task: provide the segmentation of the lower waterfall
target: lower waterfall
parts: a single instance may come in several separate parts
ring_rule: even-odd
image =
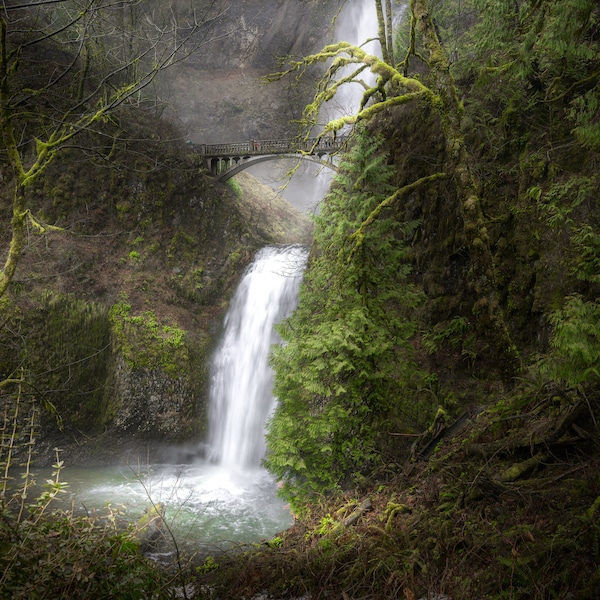
[[[218,548],[227,549],[238,543],[249,543],[269,537],[294,523],[289,510],[276,495],[276,481],[260,464],[265,451],[264,431],[265,423],[275,404],[271,389],[272,374],[268,362],[271,345],[279,340],[272,327],[294,309],[308,251],[300,246],[268,247],[260,251],[244,275],[232,300],[224,325],[224,334],[212,361],[211,427],[210,442],[213,446],[212,460],[199,460],[148,465],[116,465],[101,467],[67,467],[65,476],[69,484],[66,492],[55,500],[55,507],[86,515],[102,512],[107,505],[123,507],[122,517],[135,523],[143,516],[150,502],[163,504],[166,508],[166,521],[180,548],[213,552]],[[156,556],[160,560],[168,560],[174,551],[167,540]],[[53,477],[53,469],[36,469],[36,479],[41,482]]]
[[[273,326],[286,317],[296,307],[299,287],[307,256],[307,250],[300,246],[268,247],[261,250],[245,273],[235,293],[224,323],[224,334],[211,363],[211,382],[209,422],[210,428],[209,446],[215,463],[225,468],[238,471],[260,466],[265,451],[264,430],[266,421],[274,408],[275,402],[272,393],[272,373],[268,360],[271,346],[279,340]]]

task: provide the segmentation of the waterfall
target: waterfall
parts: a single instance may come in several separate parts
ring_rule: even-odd
[[[373,39],[378,37],[378,25],[375,7],[373,0],[352,0],[345,6],[336,22],[335,33],[336,40],[343,40],[356,45],[363,45],[369,38],[374,40],[364,47],[371,54],[380,54],[380,48],[378,39]]]
[[[235,472],[259,466],[265,453],[264,426],[275,405],[272,393],[272,374],[268,361],[271,344],[279,342],[272,326],[287,316],[296,307],[298,290],[308,251],[297,246],[282,248],[269,247],[261,250],[243,277],[233,298],[224,325],[224,334],[211,363],[211,380],[209,426],[209,446],[215,463]],[[336,23],[336,38],[360,45],[368,39],[377,37],[377,18],[372,0],[350,0]],[[328,106],[325,120],[356,112],[364,88],[357,84],[342,87],[345,96],[336,97],[337,106]],[[365,47],[370,52],[380,54],[379,41],[373,41]]]
[[[296,306],[299,287],[308,251],[300,246],[281,247],[268,247],[261,250],[245,273],[234,295],[224,323],[224,334],[211,362],[211,379],[209,423],[210,427],[209,443],[217,463],[230,470],[243,470],[259,466],[266,450],[264,436],[265,424],[276,403],[272,394],[272,372],[268,362],[271,345],[280,341],[273,326],[289,315]]]
[[[378,38],[378,27],[377,16],[373,0],[351,0],[343,9],[336,23],[334,35],[336,40],[342,40],[354,45],[362,46],[366,52],[381,56],[381,50]],[[359,107],[360,101],[365,90],[361,84],[357,83],[342,85],[335,97],[335,102],[327,108],[327,118],[332,119],[342,115],[355,114]],[[362,78],[371,85],[375,82],[375,77],[367,71],[362,74]],[[350,65],[340,75],[349,75],[354,69],[355,65]],[[374,40],[365,45],[368,39]]]

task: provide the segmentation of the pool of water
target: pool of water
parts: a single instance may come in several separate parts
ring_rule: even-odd
[[[264,469],[258,468],[239,473],[209,464],[195,465],[158,465],[147,468],[120,466],[96,468],[83,468],[65,467],[60,474],[61,481],[68,483],[68,487],[52,505],[56,508],[73,508],[77,514],[106,514],[107,505],[119,511],[122,521],[135,523],[149,506],[161,502],[166,508],[166,521],[176,540],[179,547],[204,553],[225,549],[241,543],[253,543],[273,536],[293,524],[293,519],[288,509],[276,495],[276,482]],[[50,478],[51,470],[34,470],[38,483]]]

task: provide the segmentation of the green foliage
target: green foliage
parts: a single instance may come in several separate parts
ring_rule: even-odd
[[[432,330],[425,333],[422,338],[424,346],[429,353],[433,353],[437,351],[446,343],[453,347],[459,346],[465,343],[465,338],[470,341],[471,336],[467,336],[471,328],[469,321],[464,317],[455,316],[449,323],[438,323]]]
[[[563,307],[550,315],[550,322],[553,327],[552,345],[555,352],[543,365],[552,377],[571,385],[577,385],[600,379],[600,305],[597,300],[590,300],[578,294],[567,297]],[[583,220],[580,213],[586,214],[586,207],[594,205],[597,187],[595,178],[577,176],[555,183],[543,194],[539,187],[534,195],[542,210],[542,214],[550,228],[568,234],[573,248],[571,267],[572,272],[578,279],[594,284],[600,283],[600,236],[591,225]]]
[[[478,40],[476,46],[480,51],[484,51],[489,61],[503,67],[504,71],[509,71],[525,80],[532,75],[538,76],[542,82],[553,85],[552,91],[555,96],[561,86],[582,76],[588,66],[597,60],[597,50],[587,32],[597,26],[599,17],[594,0],[565,0],[559,3],[549,0],[526,0],[518,3],[510,0],[475,0],[474,5],[481,17],[480,24],[475,28],[473,38]],[[557,81],[558,75],[564,81]]]
[[[36,598],[117,598],[142,599],[150,597],[165,598],[170,596],[161,584],[159,571],[139,553],[138,546],[133,540],[131,532],[120,532],[105,523],[85,517],[75,517],[68,513],[57,512],[42,521],[25,521],[11,531],[4,520],[0,528],[3,539],[12,542],[10,549],[0,555],[0,569],[3,598],[23,599]]]
[[[146,311],[139,315],[132,315],[132,306],[124,300],[117,303],[110,309],[109,316],[113,331],[118,341],[125,359],[132,368],[162,369],[172,377],[176,377],[189,358],[185,331],[176,326],[160,324],[154,312]]]
[[[192,258],[197,248],[196,240],[182,228],[179,228],[174,235],[169,244],[167,255],[169,260],[188,259]]]
[[[233,178],[231,178],[226,181],[226,184],[232,191],[237,198],[241,198],[243,194],[242,188],[241,187],[238,181],[237,181]]]
[[[26,410],[19,392],[10,412],[6,411],[4,418],[2,441],[0,448],[0,471],[3,475],[0,489],[0,597],[15,600],[37,598],[77,598],[92,600],[98,598],[125,598],[133,600],[151,597],[158,599],[171,597],[167,579],[160,570],[141,554],[132,528],[123,528],[121,515],[109,506],[105,515],[89,516],[76,516],[73,511],[53,510],[53,500],[68,488],[68,484],[60,480],[63,463],[57,456],[52,475],[42,486],[42,492],[33,497],[34,478],[31,469],[36,423],[35,403],[30,406],[28,419],[23,427],[19,422],[19,413]],[[17,454],[22,456],[21,483],[14,482],[9,474],[14,474]]]
[[[574,124],[573,132],[582,145],[586,148],[596,151],[600,151],[600,120],[598,116],[600,113],[600,98],[597,87],[573,99],[569,114],[569,118]]]
[[[552,184],[545,192],[537,186],[528,191],[529,196],[538,202],[548,225],[552,228],[557,228],[566,226],[571,227],[575,224],[573,213],[577,207],[595,195],[598,183],[594,178],[576,176]]]
[[[574,269],[577,277],[582,280],[597,284],[600,283],[600,234],[596,231],[588,224],[583,224],[574,229],[572,240],[575,250],[575,265]]]
[[[215,570],[219,568],[219,564],[212,555],[207,556],[202,565],[196,566],[196,572],[202,574],[208,573]]]
[[[564,139],[572,133],[583,147],[593,149],[600,147],[600,124],[597,107],[600,101],[599,72],[600,46],[596,33],[600,22],[600,12],[596,0],[566,0],[559,2],[548,0],[526,0],[519,2],[508,0],[472,0],[465,3],[472,6],[478,13],[477,23],[464,36],[468,46],[453,66],[457,74],[477,80],[476,95],[486,98],[485,129],[481,131],[498,151],[505,152],[509,147],[522,150],[538,132],[552,130],[555,136],[562,135]]]
[[[283,546],[284,540],[281,536],[275,536],[267,541],[267,545],[271,548],[280,548]]]
[[[550,362],[550,369],[553,376],[569,384],[575,385],[591,381],[599,382],[600,376],[600,302],[586,301],[580,296],[575,295],[568,298],[563,308],[552,315],[551,321],[554,328],[552,344],[556,351],[556,358]]]
[[[410,340],[416,329],[408,314],[420,302],[420,294],[407,280],[409,268],[403,239],[414,229],[415,224],[399,223],[389,209],[365,230],[362,243],[357,251],[349,238],[371,213],[394,190],[389,183],[392,171],[379,149],[381,143],[362,131],[356,137],[355,145],[341,163],[340,171],[316,221],[315,239],[297,310],[278,330],[286,344],[274,348],[272,360],[275,372],[274,391],[279,400],[279,406],[268,428],[267,438],[269,449],[266,466],[283,481],[282,493],[298,512],[307,498],[336,491],[372,469],[381,460],[377,444],[378,425],[399,412],[411,412],[410,384],[419,374],[413,362]]]

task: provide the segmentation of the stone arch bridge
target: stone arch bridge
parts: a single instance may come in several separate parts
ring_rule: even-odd
[[[246,142],[205,145],[194,145],[194,149],[204,156],[210,173],[221,181],[225,181],[241,171],[255,164],[268,160],[284,158],[300,158],[314,161],[332,169],[336,169],[332,159],[335,154],[339,152],[348,136],[340,136],[335,138],[311,138],[299,141],[286,139],[272,140],[250,140]]]

